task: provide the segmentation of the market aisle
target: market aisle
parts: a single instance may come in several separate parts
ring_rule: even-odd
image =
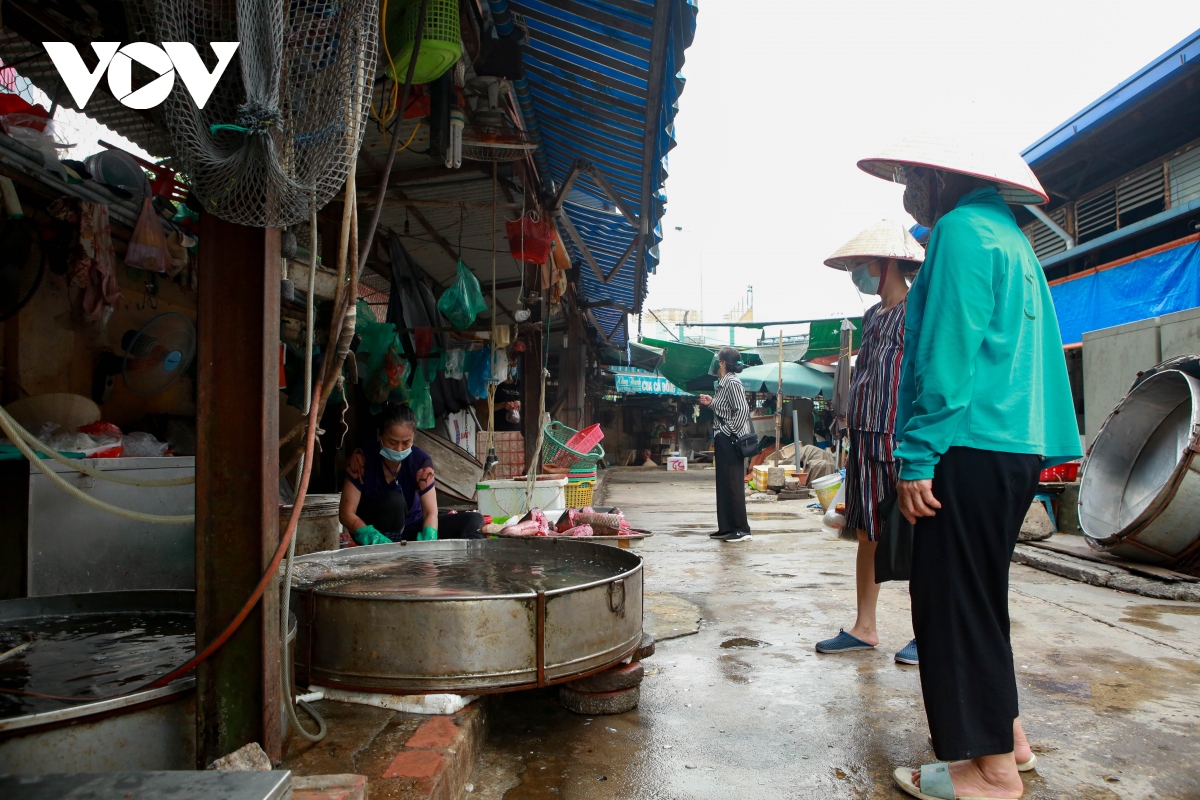
[[[634,469],[614,472],[606,502],[621,507],[635,526],[658,532],[645,546],[647,605],[674,610],[673,625],[694,605],[703,619],[698,634],[661,642],[647,666],[640,710],[616,717],[579,718],[558,708],[552,690],[505,697],[490,710],[492,734],[476,772],[474,797],[537,798],[898,798],[889,776],[893,765],[930,761],[917,670],[894,665],[891,655],[911,638],[906,588],[885,584],[880,601],[881,646],[875,651],[833,656],[817,656],[812,644],[852,622],[854,546],[820,533],[819,517],[798,501],[749,506],[755,540],[735,546],[708,540],[714,517],[713,472],[669,473]],[[1026,725],[1042,764],[1027,782],[1026,798],[1192,798],[1200,796],[1200,711],[1200,606],[1151,600],[1073,582],[1014,564],[1012,601],[1013,633]]]

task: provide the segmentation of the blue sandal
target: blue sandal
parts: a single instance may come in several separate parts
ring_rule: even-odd
[[[898,787],[908,794],[921,800],[998,800],[1000,799],[975,796],[962,796],[956,795],[947,763],[924,764],[920,768],[920,786],[915,785],[911,778],[912,768],[897,767],[892,776]]]
[[[844,629],[840,629],[838,635],[829,639],[819,641],[816,645],[816,651],[825,654],[834,654],[852,651],[874,649],[874,645],[868,644],[848,633]]]

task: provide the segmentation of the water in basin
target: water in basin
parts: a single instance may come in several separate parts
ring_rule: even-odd
[[[130,691],[184,663],[194,652],[195,615],[175,612],[119,612],[37,617],[0,622],[0,688],[67,697],[102,698]],[[78,704],[54,699],[0,692],[0,719],[73,707]]]

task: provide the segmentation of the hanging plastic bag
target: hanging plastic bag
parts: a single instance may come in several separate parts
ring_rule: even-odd
[[[506,381],[509,376],[509,362],[507,350],[497,349],[494,353],[491,375],[491,382],[500,383]]]
[[[487,398],[487,385],[490,378],[490,362],[491,358],[489,349],[481,349],[468,352],[467,365],[467,386],[469,394],[476,399]]]
[[[409,388],[409,403],[415,414],[418,429],[427,430],[435,427],[435,418],[433,410],[433,404],[428,382],[423,365],[419,361],[414,371],[412,384]]]
[[[143,202],[142,209],[131,237],[125,257],[125,262],[128,266],[154,272],[165,273],[171,268],[172,261],[159,215],[154,210],[151,200],[148,196]]]
[[[530,211],[517,220],[506,221],[505,226],[510,245],[510,253],[515,260],[538,265],[545,264],[550,256],[552,236],[552,230],[549,224],[541,220],[540,215],[535,211]]]
[[[480,289],[479,282],[460,259],[457,265],[457,281],[443,293],[437,304],[438,310],[457,328],[461,330],[471,325],[479,314],[489,308]]]
[[[446,354],[446,362],[445,369],[447,377],[452,380],[457,380],[461,379],[465,376],[466,366],[466,351],[461,349],[451,349]]]

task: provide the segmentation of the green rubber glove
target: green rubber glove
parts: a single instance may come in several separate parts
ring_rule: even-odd
[[[391,540],[371,525],[366,525],[354,531],[353,538],[360,545],[392,544]]]
[[[438,532],[435,527],[426,525],[418,536],[418,541],[432,541],[438,539]]]

